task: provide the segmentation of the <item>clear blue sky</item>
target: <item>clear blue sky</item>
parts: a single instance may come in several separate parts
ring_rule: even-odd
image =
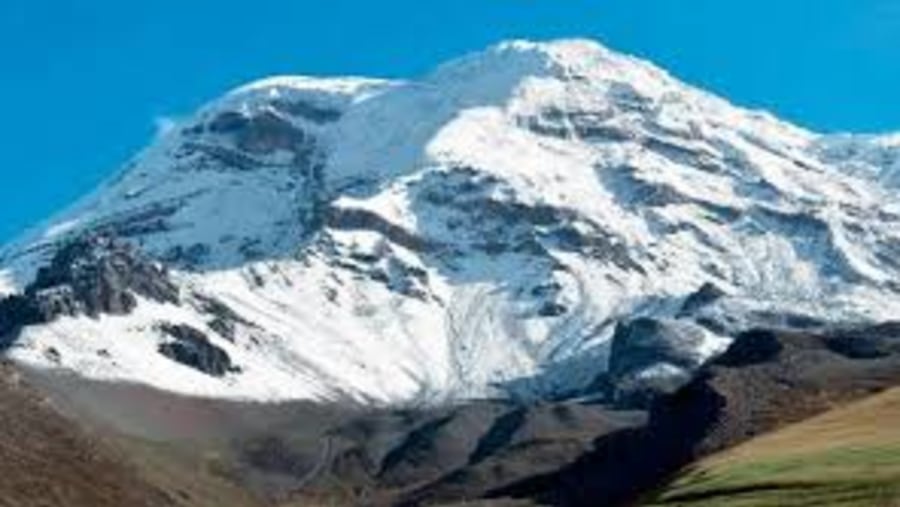
[[[593,37],[616,49],[648,57],[689,82],[712,89],[738,103],[765,108],[804,125],[822,130],[886,131],[900,129],[900,0],[252,0],[0,0],[0,92],[3,114],[0,129],[0,243],[90,189],[153,136],[155,118],[185,114],[233,86],[269,74],[357,74],[396,77],[419,76],[443,60],[507,38]]]

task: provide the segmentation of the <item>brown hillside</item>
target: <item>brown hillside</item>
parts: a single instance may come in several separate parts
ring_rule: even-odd
[[[22,382],[19,375],[11,365],[4,363],[0,367],[0,476],[0,505],[12,507],[45,507],[56,506],[79,507],[111,507],[134,506],[158,507],[177,504],[168,494],[142,480],[134,469],[117,457],[116,453],[86,434],[70,421],[59,415],[44,399]]]

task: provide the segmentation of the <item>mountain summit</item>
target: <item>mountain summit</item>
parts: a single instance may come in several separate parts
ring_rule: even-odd
[[[829,323],[883,321],[897,315],[900,272],[900,142],[897,137],[822,135],[793,126],[764,113],[745,110],[684,84],[650,64],[581,39],[543,43],[510,41],[442,65],[423,79],[403,82],[356,78],[277,77],[249,84],[207,105],[141,153],[93,193],[0,251],[0,329],[10,358],[34,367],[69,370],[90,378],[144,383],[185,394],[258,400],[345,399],[381,403],[427,403],[474,397],[540,398],[588,393],[605,373],[630,384],[680,377],[725,347],[733,335],[755,326],[812,327]],[[655,355],[648,361],[634,360],[648,347]]]

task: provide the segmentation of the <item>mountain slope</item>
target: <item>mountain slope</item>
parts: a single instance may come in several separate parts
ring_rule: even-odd
[[[532,499],[540,504],[573,506],[614,505],[631,505],[651,492],[666,485],[681,469],[687,468],[686,492],[701,491],[714,483],[705,483],[702,473],[691,475],[691,464],[759,437],[764,438],[789,426],[900,385],[900,333],[894,324],[871,327],[834,329],[819,333],[760,330],[741,334],[724,353],[703,367],[689,383],[673,393],[658,397],[652,404],[647,425],[641,428],[600,436],[591,449],[572,464],[550,473],[534,476],[493,491],[487,496]],[[711,500],[728,502],[730,494],[740,494],[740,489],[721,492]],[[737,474],[723,479],[738,483],[755,477]],[[785,443],[781,448],[786,454],[794,450],[802,454],[800,440],[795,448]],[[673,493],[672,504],[691,500],[690,496],[682,498]],[[860,419],[860,428],[880,423]],[[774,480],[778,468],[765,478]],[[862,455],[859,462],[875,457]]]
[[[70,433],[85,425],[123,453],[114,470],[130,473],[166,492],[178,505],[384,505],[443,505],[464,499],[491,498],[486,504],[539,505],[614,505],[654,489],[687,463],[878,391],[897,386],[900,379],[900,333],[896,324],[873,327],[834,329],[822,334],[757,331],[740,335],[724,354],[705,366],[687,386],[654,400],[649,414],[612,410],[601,405],[571,401],[528,404],[482,400],[432,407],[384,408],[312,403],[255,403],[187,397],[143,386],[93,381],[43,370],[27,370],[26,379],[49,395],[49,405],[72,418],[66,421],[45,409],[42,417]],[[741,482],[752,478],[742,471],[742,461],[763,463],[783,451],[811,457],[794,463],[798,473],[814,472],[820,443],[830,441],[865,451],[839,454],[849,458],[827,472],[848,471],[875,458],[886,467],[892,466],[890,446],[879,456],[873,443],[890,441],[891,404],[885,402],[873,411],[858,405],[846,413],[860,418],[819,425],[824,438],[806,429],[803,438],[776,438],[770,445],[751,443],[752,453],[736,452],[734,474],[723,460],[724,480]],[[5,409],[14,432],[42,427],[17,419],[23,410]],[[702,489],[709,484],[701,480],[673,493],[676,505],[695,485]],[[41,436],[46,446],[58,442],[59,432]],[[724,488],[722,498],[734,498],[735,490]],[[714,473],[720,460],[713,458]]]
[[[725,347],[731,336],[750,327],[886,320],[896,313],[900,208],[894,187],[899,148],[895,137],[822,136],[741,108],[683,84],[652,65],[585,41],[507,42],[444,65],[419,81],[399,82],[364,79],[274,78],[249,85],[213,102],[135,158],[93,194],[1,251],[0,291],[16,295],[0,309],[0,325],[11,358],[36,367],[72,370],[91,378],[140,382],[187,394],[269,400],[303,399],[433,403],[452,399],[498,396],[533,399],[585,391],[605,369],[618,322],[648,316],[678,327],[701,361]],[[176,288],[175,298],[146,292],[149,280],[122,273],[122,264],[143,267],[155,286]],[[54,274],[53,259],[82,246],[69,261],[85,268]],[[688,309],[685,303],[705,287],[715,286],[717,297]],[[662,364],[645,375],[668,375],[671,369]]]
[[[830,412],[816,418],[758,438],[738,447],[697,463],[661,493],[651,505],[673,505],[696,506],[730,505],[775,506],[803,505],[892,506],[900,501],[900,389],[892,390]]]
[[[0,489],[3,493],[0,502],[2,506],[26,507],[51,505],[102,506],[116,507],[122,505],[145,506],[168,506],[185,505],[177,500],[168,492],[150,483],[125,459],[106,443],[100,441],[57,413],[38,393],[22,382],[20,374],[6,362],[0,365],[0,423],[4,429],[0,437]]]

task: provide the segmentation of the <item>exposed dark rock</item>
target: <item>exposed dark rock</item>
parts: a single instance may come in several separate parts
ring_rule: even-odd
[[[385,273],[387,287],[391,290],[404,295],[422,300],[426,299],[428,295],[428,275],[426,271],[418,267],[409,265],[393,256],[387,258],[387,265]]]
[[[221,377],[227,374],[241,371],[233,365],[229,356],[225,351],[211,343],[208,338],[203,332],[186,325],[163,324],[159,327],[164,333],[172,337],[174,341],[161,344],[158,349],[161,354],[175,361],[198,370],[212,376]]]
[[[623,142],[633,140],[635,135],[626,129],[605,123],[615,115],[615,111],[611,109],[605,110],[583,111],[566,111],[556,108],[549,108],[542,111],[540,115],[519,118],[518,122],[522,127],[540,135],[563,139],[571,139],[576,138],[591,142]]]
[[[558,225],[541,234],[540,237],[552,245],[565,251],[582,253],[592,258],[610,263],[624,270],[646,273],[644,269],[631,255],[632,251],[626,242],[610,234],[594,224],[587,222],[582,222],[584,232],[573,226],[571,221],[560,221]]]
[[[115,215],[101,223],[98,228],[106,234],[120,238],[134,237],[166,231],[170,229],[169,219],[182,208],[191,195],[155,203],[138,209]]]
[[[538,315],[545,317],[557,317],[565,314],[568,310],[566,306],[555,302],[546,302],[540,307],[538,311]]]
[[[677,189],[665,183],[647,181],[639,176],[640,172],[638,168],[630,166],[611,167],[599,166],[596,170],[598,176],[613,193],[618,203],[625,208],[632,210],[666,206],[676,204],[682,204],[692,201]]]
[[[604,186],[612,192],[618,204],[624,208],[637,212],[648,213],[648,217],[653,217],[655,208],[684,204],[690,204],[704,209],[708,219],[721,223],[729,223],[738,219],[743,212],[739,209],[718,204],[685,194],[677,188],[665,183],[647,180],[640,175],[640,169],[629,165],[610,167],[599,165],[596,169],[597,176],[604,182]],[[668,224],[656,226],[660,233],[667,234],[688,231],[696,235],[701,242],[712,248],[716,248],[715,243],[710,240],[702,229],[681,224],[677,225]]]
[[[562,289],[562,285],[554,281],[538,285],[534,287],[530,290],[530,295],[534,297],[546,298],[549,297],[555,297]]]
[[[511,189],[503,187],[500,181],[472,167],[457,167],[446,173],[429,173],[417,186],[416,205],[447,208],[446,226],[469,249],[492,256],[513,252],[548,258],[550,248],[579,253],[595,259],[613,264],[623,269],[642,272],[644,268],[630,256],[631,250],[625,240],[610,233],[599,225],[580,215],[576,210],[542,203],[529,203],[517,201]]]
[[[266,164],[255,157],[234,149],[206,142],[193,142],[187,141],[180,147],[184,155],[199,153],[203,154],[204,158],[196,161],[184,168],[185,171],[209,170],[216,168],[226,168],[241,171],[249,171],[256,170]]]
[[[34,281],[27,286],[23,294],[10,296],[0,301],[0,335],[8,345],[23,326],[52,322],[57,317],[84,315],[96,317],[102,314],[122,315],[130,313],[137,304],[137,295],[159,302],[178,303],[179,289],[171,282],[165,269],[124,242],[104,236],[94,235],[81,237],[64,245],[56,252],[49,265],[39,269]]]
[[[300,151],[307,142],[306,134],[288,121],[275,114],[264,112],[249,119],[247,125],[237,132],[237,144],[240,149],[251,153],[264,154],[278,150],[295,151]]]
[[[234,321],[227,320],[219,317],[216,317],[207,324],[216,333],[234,343],[236,330]]]
[[[679,312],[679,317],[694,315],[697,311],[714,303],[726,295],[724,291],[712,283],[706,282],[697,290],[686,297]]]
[[[228,134],[236,132],[247,127],[249,123],[249,118],[237,111],[227,111],[218,115],[209,123],[208,128],[210,132],[218,134]]]
[[[698,354],[705,337],[702,329],[691,323],[679,321],[639,318],[631,321],[618,323],[612,341],[607,377],[614,387],[613,399],[618,406],[627,408],[646,407],[657,396],[673,392],[689,381],[694,371],[699,368],[705,358]]]
[[[762,330],[756,330],[745,333],[737,340],[716,360],[716,364],[733,368],[744,367],[770,362],[776,359],[783,349],[783,341],[773,332]]]
[[[488,198],[479,198],[475,202],[463,201],[459,204],[478,216],[477,220],[495,220],[507,225],[524,222],[534,226],[550,226],[569,222],[576,217],[573,211],[541,204],[535,204],[531,205],[519,202],[499,200]]]
[[[545,246],[583,253],[597,259],[613,263],[624,269],[641,270],[641,266],[630,258],[627,245],[598,226],[581,217],[575,210],[538,203],[526,203],[498,195],[508,195],[509,189],[503,188],[498,180],[471,167],[458,167],[447,173],[431,173],[419,184],[417,200],[422,205],[445,207],[454,212],[448,217],[447,228],[458,232],[464,238],[468,235],[468,246],[489,255],[496,255],[507,252],[548,255]]]
[[[219,114],[208,122],[208,132],[217,136],[225,137],[227,142],[222,142],[214,136],[196,137],[192,140],[184,142],[180,148],[179,156],[184,157],[199,153],[201,157],[192,157],[187,165],[187,170],[227,170],[250,171],[272,166],[272,161],[262,157],[281,151],[292,153],[292,161],[282,164],[285,170],[300,170],[308,173],[315,171],[319,163],[319,151],[315,137],[296,125],[280,109],[274,109],[251,113],[228,111]],[[305,187],[311,186],[308,182]]]
[[[872,325],[838,328],[833,329],[830,333],[831,336],[839,338],[853,338],[874,339],[879,340],[885,343],[895,344],[900,343],[900,321],[888,321]]]
[[[19,295],[12,295],[0,300],[0,349],[4,349],[10,346],[17,336],[19,330],[23,327],[35,324],[42,322],[43,316],[39,308],[35,305],[26,297]]]
[[[259,238],[245,237],[241,242],[238,248],[238,250],[243,258],[248,261],[252,260],[256,260],[264,257],[265,253],[262,242]]]
[[[641,139],[641,145],[645,148],[677,164],[698,168],[710,172],[717,172],[720,166],[715,154],[703,146],[691,143],[687,143],[678,140],[653,136],[649,136]]]
[[[501,182],[497,177],[471,166],[457,166],[444,171],[428,173],[418,185],[419,194],[416,199],[429,204],[439,206],[454,206],[462,200],[477,198],[483,198]]]
[[[250,116],[234,111],[226,111],[213,118],[208,125],[209,131],[216,134],[233,136],[239,149],[252,154],[267,154],[276,150],[301,151],[308,143],[307,135],[289,121],[271,111],[266,111]]]
[[[203,263],[209,257],[211,250],[208,244],[196,243],[187,247],[178,245],[168,250],[164,256],[164,260],[169,263],[184,266],[188,268],[195,268]]]
[[[758,322],[758,327],[773,328],[790,329],[812,331],[826,327],[826,322],[821,319],[807,315],[791,312],[782,312],[763,311],[750,313],[750,315],[754,322]]]
[[[143,255],[126,243],[106,236],[86,236],[71,242],[60,249],[49,265],[40,269],[34,282],[26,288],[25,295],[44,311],[45,320],[51,320],[60,315],[71,315],[84,314],[96,316],[102,313],[115,314],[128,314],[136,304],[135,294],[160,302],[177,303],[179,294],[176,286],[170,281],[164,268]]]
[[[885,340],[867,336],[862,337],[852,336],[837,336],[827,342],[829,350],[852,359],[876,359],[885,358],[895,353],[900,347],[900,343],[887,343]]]
[[[293,101],[281,100],[273,102],[273,106],[277,109],[293,116],[303,118],[318,124],[332,123],[340,119],[343,113],[340,110],[319,105],[306,101]]]
[[[182,135],[191,137],[195,137],[203,134],[205,129],[203,124],[196,124],[190,125],[181,129]]]
[[[59,350],[54,347],[50,347],[45,350],[45,357],[52,362],[58,364],[60,363],[61,357]]]
[[[199,308],[204,313],[213,317],[208,324],[210,328],[221,336],[234,342],[237,326],[240,325],[250,328],[257,328],[258,326],[237,314],[234,310],[224,303],[217,299],[197,294],[193,294]]]
[[[398,225],[389,222],[377,214],[367,210],[331,207],[325,212],[325,225],[338,230],[365,230],[377,232],[383,235],[389,240],[396,244],[417,252],[434,250],[435,245],[427,240],[407,231]]]

